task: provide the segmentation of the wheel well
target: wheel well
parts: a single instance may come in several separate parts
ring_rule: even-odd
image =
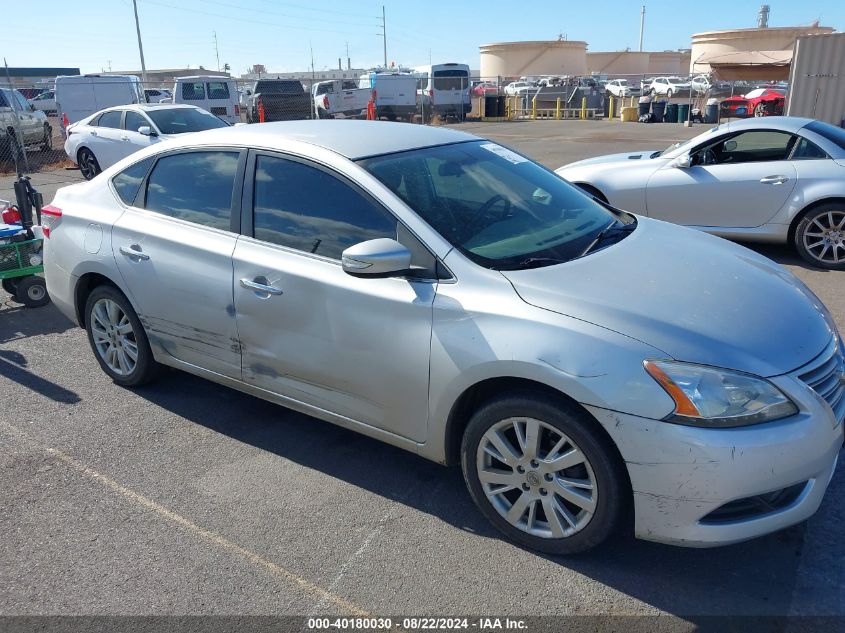
[[[78,323],[81,327],[85,327],[85,320],[84,309],[89,296],[94,289],[102,285],[109,285],[117,288],[116,284],[107,277],[98,273],[87,273],[82,276],[76,286],[75,293],[75,311]]]
[[[788,242],[791,246],[794,242],[795,232],[799,223],[805,215],[814,209],[820,206],[831,203],[839,203],[845,205],[845,198],[841,197],[831,197],[815,201],[806,207],[794,217],[790,225],[788,236]]]
[[[591,195],[595,196],[607,204],[608,200],[607,197],[597,188],[594,186],[586,183],[576,182],[575,185]]]
[[[445,450],[445,464],[452,465],[460,463],[460,453],[464,431],[475,411],[491,400],[511,392],[530,390],[555,400],[563,401],[583,409],[579,403],[564,393],[545,384],[528,379],[513,377],[498,377],[482,381],[466,389],[459,397],[451,409],[446,427]],[[595,420],[596,430],[604,436],[617,452],[616,445],[601,425]],[[621,454],[618,459],[622,460]],[[592,420],[592,415],[588,414]]]

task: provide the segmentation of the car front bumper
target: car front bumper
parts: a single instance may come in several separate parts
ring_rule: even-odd
[[[729,429],[715,429],[685,426],[620,413],[594,407],[587,407],[614,440],[626,464],[633,491],[636,536],[641,539],[691,547],[708,547],[735,543],[783,529],[807,519],[817,511],[833,475],[843,443],[843,423],[835,424],[832,410],[808,388],[790,376],[771,379],[797,402],[799,414],[780,421]],[[783,506],[730,520],[714,520],[711,514],[727,504],[790,488],[801,492]]]

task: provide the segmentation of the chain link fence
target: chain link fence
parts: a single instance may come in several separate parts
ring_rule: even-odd
[[[76,168],[80,156],[65,154],[67,127],[106,107],[136,103],[196,105],[231,125],[307,119],[375,119],[434,125],[460,123],[469,120],[570,119],[616,118],[668,122],[699,121],[709,123],[732,117],[764,116],[783,113],[786,89],[785,82],[723,82],[706,75],[670,76],[630,75],[483,77],[460,74],[443,77],[411,72],[372,72],[340,79],[322,79],[317,72],[310,77],[261,76],[253,79],[236,79],[224,76],[179,77],[166,81],[144,82],[132,76],[83,76],[58,79],[58,86],[12,86],[0,77],[0,175]],[[141,117],[119,115],[93,121],[104,130],[115,130],[130,152],[141,147],[152,136],[180,131],[177,124],[162,127],[145,115]],[[139,128],[148,127],[147,139],[138,138]]]

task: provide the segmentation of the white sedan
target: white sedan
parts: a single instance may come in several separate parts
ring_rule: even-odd
[[[657,95],[664,95],[670,98],[675,95],[685,92],[689,92],[691,85],[689,81],[678,77],[659,77],[654,79],[650,87],[651,92]]]
[[[845,270],[845,130],[820,121],[793,117],[766,117],[732,122],[718,126],[686,142],[662,151],[648,151],[605,156],[572,163],[557,169],[558,174],[613,206],[650,217],[688,226],[731,239],[792,244],[805,260],[818,267]]]
[[[513,96],[522,95],[535,88],[533,85],[527,82],[518,82],[513,82],[504,87],[504,94],[508,96]]]
[[[118,161],[143,148],[176,135],[229,126],[226,122],[204,110],[195,106],[176,104],[135,104],[104,109],[69,126],[65,148],[68,157],[79,165],[82,174],[88,181]]]

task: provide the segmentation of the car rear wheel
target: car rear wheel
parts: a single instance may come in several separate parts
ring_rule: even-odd
[[[759,103],[754,109],[754,117],[763,117],[767,115],[767,108],[763,103]]]
[[[153,357],[144,329],[131,305],[122,293],[112,286],[105,285],[94,288],[87,300],[85,310],[85,324],[90,345],[103,371],[117,384],[127,387],[140,386],[154,379],[159,367]]]
[[[46,123],[43,127],[43,135],[40,150],[46,152],[53,150],[52,128]]]
[[[81,148],[78,153],[77,162],[80,168],[81,173],[86,180],[91,180],[102,171],[101,170],[97,160],[93,153],[87,148]]]
[[[673,95],[673,90],[671,89],[669,89],[666,94],[667,98],[671,98]]]
[[[475,503],[490,522],[509,538],[531,549],[554,554],[571,554],[587,550],[599,544],[619,526],[627,503],[626,480],[620,459],[607,438],[601,434],[588,414],[573,404],[552,399],[538,392],[524,391],[496,399],[478,410],[468,424],[462,443],[462,464],[465,481]]]
[[[805,260],[814,265],[821,268],[836,270],[845,270],[845,204],[841,203],[822,205],[810,211],[804,216],[796,227],[794,241],[797,251]]]

